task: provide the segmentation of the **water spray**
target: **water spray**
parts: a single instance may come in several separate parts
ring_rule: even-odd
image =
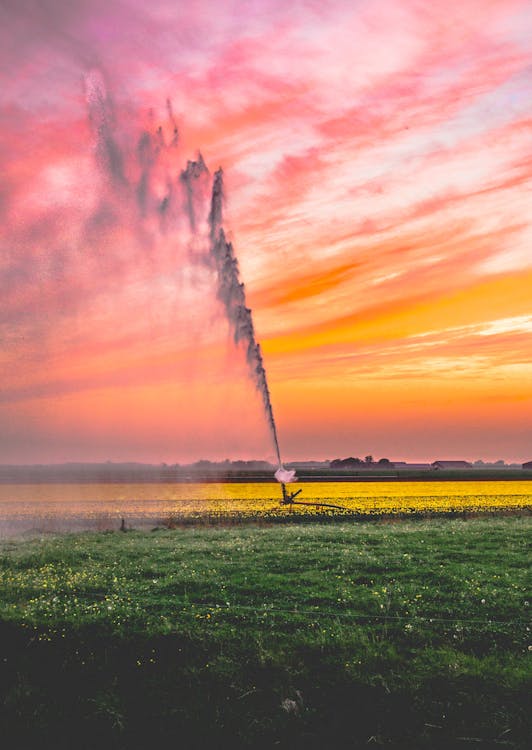
[[[275,450],[278,466],[275,477],[282,485],[295,480],[295,471],[286,470],[282,463],[277,432],[264,363],[260,346],[256,339],[251,309],[246,304],[245,288],[239,277],[239,267],[232,243],[227,240],[222,226],[223,172],[221,168],[215,173],[213,182],[209,217],[210,259],[217,272],[218,284],[218,297],[223,304],[233,332],[234,340],[237,345],[242,341],[246,346],[246,357],[255,383],[261,395]]]
[[[224,308],[236,345],[243,344],[250,373],[261,396],[276,455],[277,469],[274,475],[282,489],[282,504],[291,507],[295,504],[317,505],[294,500],[302,491],[289,492],[287,485],[297,481],[296,471],[284,468],[281,456],[277,431],[261,348],[256,338],[251,308],[247,307],[245,287],[240,280],[239,264],[232,243],[227,240],[223,225],[223,201],[224,197],[223,172],[221,168],[213,174],[208,221],[207,254],[204,245],[195,258],[205,262],[217,273],[217,295]],[[95,69],[86,78],[87,99],[89,115],[96,141],[96,156],[109,188],[123,199],[126,190],[134,189],[136,210],[142,220],[155,206],[161,219],[167,214],[175,191],[171,180],[167,180],[167,194],[157,199],[154,193],[152,176],[162,152],[170,152],[178,146],[179,133],[171,102],[167,100],[166,105],[170,134],[169,138],[160,125],[153,133],[146,130],[141,133],[136,145],[136,161],[140,172],[137,184],[131,184],[126,174],[123,155],[114,133],[114,121],[112,103],[101,74]],[[192,234],[196,238],[204,213],[205,200],[209,191],[210,174],[202,155],[198,154],[196,160],[189,160],[179,177],[184,207]]]

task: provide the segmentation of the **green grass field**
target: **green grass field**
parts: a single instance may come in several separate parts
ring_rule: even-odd
[[[0,546],[0,681],[2,696],[0,723],[11,748],[174,748],[352,748],[378,746],[394,748],[525,748],[530,737],[528,694],[531,682],[527,537],[532,519],[519,517],[363,524],[349,523],[177,530],[140,533],[89,533],[4,542]]]

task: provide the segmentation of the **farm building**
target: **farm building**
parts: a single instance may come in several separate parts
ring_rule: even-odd
[[[429,470],[433,467],[428,463],[418,463],[396,462],[391,462],[394,469],[401,470],[419,471],[422,470]]]
[[[532,469],[532,461],[528,461],[528,462],[522,464],[522,468],[525,469]]]
[[[437,469],[467,469],[472,468],[472,464],[469,462],[461,460],[439,460],[432,463],[432,468]]]

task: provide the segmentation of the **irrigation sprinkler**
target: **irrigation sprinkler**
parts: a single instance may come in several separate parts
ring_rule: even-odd
[[[282,494],[281,505],[288,505],[291,513],[294,505],[299,505],[321,507],[331,508],[343,510],[347,510],[344,506],[340,506],[335,504],[303,501],[294,499],[302,492],[301,488],[294,492],[289,492],[286,488],[285,484],[281,482]]]

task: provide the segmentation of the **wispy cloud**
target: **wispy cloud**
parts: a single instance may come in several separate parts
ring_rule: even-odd
[[[83,457],[68,448],[77,444],[89,456],[112,455],[119,439],[123,456],[157,458],[162,450],[157,425],[183,451],[196,422],[210,454],[225,457],[227,443],[244,456],[251,442],[268,450],[257,401],[241,412],[247,435],[236,426],[229,437],[223,415],[223,387],[234,396],[248,387],[220,320],[212,279],[201,261],[201,240],[191,241],[181,171],[200,149],[210,168],[225,167],[227,221],[266,356],[283,445],[289,455],[341,453],[354,419],[370,422],[380,401],[372,439],[400,447],[405,424],[395,416],[409,412],[413,424],[427,414],[422,398],[444,401],[447,409],[432,408],[428,442],[443,452],[451,434],[450,415],[484,455],[504,452],[487,436],[481,408],[489,408],[512,457],[525,457],[521,424],[532,417],[529,392],[531,327],[530,187],[532,182],[531,13],[525,0],[481,0],[423,3],[414,0],[250,2],[104,0],[8,0],[0,9],[0,64],[6,75],[2,93],[0,320],[3,409],[10,426],[1,449],[9,459],[37,458],[53,442],[54,456]],[[161,405],[173,384],[197,393],[194,410],[183,406],[173,429]],[[146,409],[143,440],[114,428],[127,411],[127,392],[131,409]],[[409,436],[408,452],[419,457],[414,436]],[[299,425],[317,436],[306,440]],[[189,438],[199,452],[202,440]]]

